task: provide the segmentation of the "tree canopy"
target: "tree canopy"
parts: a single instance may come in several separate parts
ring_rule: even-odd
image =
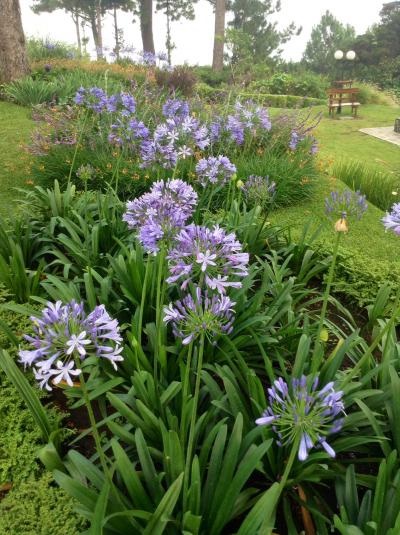
[[[311,33],[311,37],[306,46],[303,58],[308,67],[317,72],[322,73],[332,73],[335,69],[335,65],[334,52],[339,49],[345,52],[351,48],[354,42],[356,33],[354,27],[348,24],[344,25],[330,12],[326,11],[322,17],[318,25],[314,26]]]

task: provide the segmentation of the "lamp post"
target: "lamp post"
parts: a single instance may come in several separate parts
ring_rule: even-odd
[[[356,54],[353,50],[350,50],[345,53],[341,50],[339,49],[334,52],[334,57],[336,61],[342,61],[343,59],[342,68],[342,74],[341,72],[342,83],[344,80],[344,73],[346,61],[351,62],[355,60]],[[337,110],[337,113],[341,113],[341,107],[340,104]]]

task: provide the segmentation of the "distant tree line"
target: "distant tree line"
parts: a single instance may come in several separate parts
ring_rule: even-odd
[[[394,1],[384,4],[379,14],[380,20],[369,28],[364,34],[356,36],[354,27],[342,24],[328,11],[322,16],[319,24],[312,29],[311,37],[306,46],[302,61],[303,65],[318,73],[325,74],[331,74],[335,72],[335,66],[334,52],[339,49],[343,51],[354,50],[356,54],[356,59],[353,66],[353,72],[358,76],[385,86],[396,85],[400,86],[400,1]]]
[[[283,44],[302,31],[292,23],[280,30],[270,17],[281,10],[280,0],[201,0],[210,2],[214,10],[214,32],[213,69],[219,71],[227,60],[232,64],[245,63],[249,65],[270,63],[279,60]],[[118,18],[119,11],[132,15],[132,20],[139,22],[143,48],[144,52],[155,53],[153,30],[153,13],[160,12],[166,16],[166,46],[169,63],[174,45],[172,35],[172,23],[181,19],[195,19],[195,6],[200,0],[31,0],[34,13],[51,12],[62,9],[70,15],[75,24],[78,47],[82,52],[82,28],[90,26],[99,60],[103,57],[104,50],[102,28],[104,16],[108,13],[112,14],[114,27],[114,54],[120,59],[123,37]],[[382,64],[391,65],[392,73],[400,68],[400,0],[384,4],[380,14],[380,21],[367,30],[365,34],[357,36],[354,27],[339,22],[328,10],[322,17],[318,25],[313,28],[300,65],[322,74],[332,73],[335,67],[334,51],[354,49],[357,55],[357,66],[367,69],[379,69]],[[7,81],[27,72],[24,38],[21,22],[19,0],[0,0],[0,81]],[[230,20],[226,23],[228,12]]]

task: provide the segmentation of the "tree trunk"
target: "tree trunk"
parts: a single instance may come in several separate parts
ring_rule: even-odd
[[[98,32],[96,18],[95,14],[91,14],[90,17],[90,25],[92,30],[92,34],[96,50],[97,58],[98,60],[99,58],[99,47]]]
[[[214,71],[219,71],[223,69],[224,38],[225,23],[226,5],[226,0],[216,0],[215,15],[215,28],[214,37],[213,60],[212,67]]]
[[[114,2],[113,9],[114,30],[115,42],[115,48],[114,53],[115,51],[116,59],[119,60],[120,58],[120,53],[119,32],[117,14],[117,10],[116,5]]]
[[[19,0],[0,0],[0,82],[6,83],[23,76],[29,72],[24,35],[21,18]]]
[[[80,21],[79,12],[77,11],[72,13],[72,18],[75,25],[76,32],[77,42],[79,53],[80,56],[82,56],[82,47],[80,31]]]
[[[155,55],[155,51],[153,35],[153,26],[152,22],[153,12],[153,0],[141,0],[140,11],[140,21],[143,49],[146,52],[150,52]]]
[[[103,56],[103,49],[102,28],[102,23],[101,4],[101,0],[98,0],[98,2],[96,8],[96,15],[97,37],[97,58],[102,60]]]
[[[171,33],[171,21],[170,4],[168,0],[166,13],[167,21],[167,26],[166,45],[167,51],[168,65],[171,66],[171,54],[173,46],[172,42]]]

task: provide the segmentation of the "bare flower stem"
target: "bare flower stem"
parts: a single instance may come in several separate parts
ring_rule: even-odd
[[[318,372],[322,359],[322,351],[321,334],[325,320],[331,287],[333,282],[335,266],[336,266],[337,259],[340,241],[342,233],[337,231],[332,258],[328,275],[327,283],[323,297],[323,301],[318,325],[312,359],[311,372],[314,373]]]

